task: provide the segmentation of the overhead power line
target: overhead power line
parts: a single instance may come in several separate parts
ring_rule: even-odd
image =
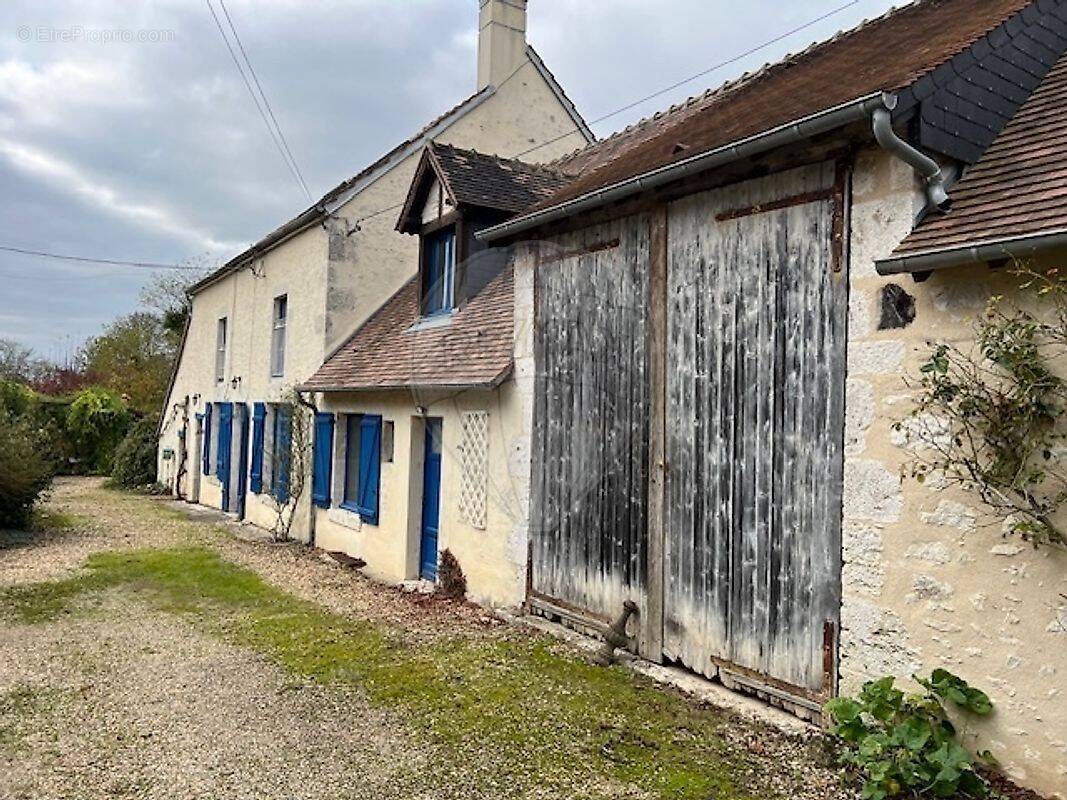
[[[102,265],[128,267],[157,270],[198,271],[198,267],[179,264],[170,264],[154,262],[148,262],[106,259],[69,255],[10,246],[0,245],[0,251],[72,262],[77,262]]]
[[[822,15],[732,57],[717,63],[701,71],[598,117],[588,123],[589,127],[600,123],[672,91],[718,70],[736,63],[785,39],[832,17],[853,6],[859,4],[863,0],[852,0],[827,12]],[[532,147],[517,154],[515,159],[572,135],[567,133],[537,144]]]
[[[219,0],[219,4],[223,11],[235,40],[247,66],[247,70],[259,91],[259,96],[254,89],[246,72],[224,29],[221,21],[210,0],[205,0],[228,51],[274,143],[287,167],[299,185],[308,202],[314,201],[295,160],[253,68],[249,60],[223,1]]]
[[[604,114],[587,123],[590,126],[598,124],[672,91],[720,69],[729,66],[830,18],[864,1],[862,0],[850,0],[805,23],[780,34],[728,59],[717,63],[698,72]],[[572,131],[548,139],[518,153],[510,158],[518,158],[574,135]],[[358,223],[403,207],[403,202],[359,216]],[[502,86],[519,71],[517,69],[502,82]]]

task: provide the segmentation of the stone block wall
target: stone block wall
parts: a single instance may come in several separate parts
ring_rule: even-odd
[[[860,156],[855,174],[851,237],[849,345],[846,405],[842,621],[840,661],[841,693],[855,693],[865,680],[891,673],[902,678],[943,666],[990,693],[996,705],[995,714],[965,728],[968,746],[990,749],[1008,773],[1022,783],[1057,798],[1067,797],[1067,553],[1036,549],[1004,534],[974,496],[933,479],[920,484],[901,475],[909,456],[907,430],[894,430],[894,422],[905,420],[912,405],[906,376],[915,376],[931,341],[951,341],[965,347],[973,341],[972,323],[992,295],[1014,292],[1017,281],[1008,272],[977,265],[940,271],[918,284],[910,276],[879,277],[873,261],[888,254],[910,229],[921,199],[911,170],[878,150]]]

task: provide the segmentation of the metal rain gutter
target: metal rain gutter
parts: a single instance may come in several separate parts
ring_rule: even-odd
[[[995,261],[1007,258],[1030,256],[1042,251],[1060,247],[1067,248],[1067,229],[985,242],[975,244],[927,251],[880,260],[875,263],[877,273],[885,276],[899,274],[922,272],[966,264]]]
[[[617,201],[672,182],[693,174],[766,152],[837,128],[870,117],[875,110],[895,107],[896,99],[892,94],[878,92],[785,124],[764,132],[645,173],[588,193],[579,197],[485,229],[475,234],[480,241],[491,242],[532,229],[611,202]]]
[[[924,181],[928,209],[944,213],[950,210],[952,202],[946,190],[947,177],[938,163],[899,137],[893,129],[891,112],[897,105],[896,97],[889,96],[884,107],[874,109],[872,113],[872,127],[875,138],[881,147],[909,165]]]

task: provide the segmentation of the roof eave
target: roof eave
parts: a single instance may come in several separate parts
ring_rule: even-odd
[[[402,391],[406,390],[421,391],[491,390],[496,389],[505,382],[513,371],[510,365],[489,381],[427,384],[421,383],[409,383],[362,385],[336,385],[321,386],[304,384],[296,387],[300,391],[324,393],[328,394],[349,393],[362,393],[384,391]]]
[[[875,109],[891,107],[891,95],[881,91],[862,96],[846,103],[792,121],[760,133],[655,169],[566,201],[483,230],[476,234],[481,241],[491,242],[512,236],[609,203],[625,199],[645,191],[667,184],[691,174],[715,168],[836,129],[870,116]]]
[[[326,214],[325,207],[320,203],[308,209],[230,260],[216,271],[191,286],[187,291],[190,296],[194,295],[249,263],[266,252],[281,244],[325,218]]]
[[[1055,248],[1067,248],[1067,228],[1028,235],[976,242],[949,247],[933,249],[886,258],[875,262],[876,271],[883,276],[924,272],[964,265],[1013,258],[1029,257]]]

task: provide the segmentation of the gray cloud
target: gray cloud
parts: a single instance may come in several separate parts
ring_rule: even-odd
[[[109,258],[173,262],[210,249],[223,256],[255,239],[304,207],[303,195],[281,160],[245,91],[204,2],[157,0],[136,5],[120,0],[56,0],[50,3],[7,0],[0,16],[0,244]],[[228,7],[314,196],[320,195],[471,92],[474,87],[477,0],[352,0],[310,4],[296,0],[227,0]],[[530,38],[587,118],[592,119],[824,14],[843,2],[754,0],[746,4],[692,0],[652,3],[642,0],[530,0]],[[61,263],[0,252],[0,336],[17,338],[49,355],[93,334],[103,322],[132,309],[147,274],[136,270]],[[597,126],[601,135],[887,9],[887,0],[862,0],[841,13],[753,56]],[[107,41],[125,34],[163,41]]]

